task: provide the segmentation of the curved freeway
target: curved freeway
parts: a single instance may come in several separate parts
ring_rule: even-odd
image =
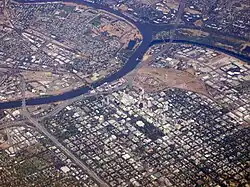
[[[136,22],[132,19],[125,15],[109,7],[104,6],[99,4],[90,3],[90,2],[77,1],[69,0],[71,2],[82,4],[95,8],[104,10],[114,14],[130,22],[138,28],[142,35],[143,39],[141,44],[132,55],[124,66],[120,70],[113,74],[103,79],[96,82],[92,83],[90,87],[85,86],[59,95],[54,95],[46,97],[36,98],[31,98],[26,100],[26,105],[37,105],[55,102],[66,100],[88,93],[93,88],[100,86],[106,82],[112,82],[124,76],[133,70],[137,66],[140,61],[136,59],[141,59],[150,46],[160,43],[165,42],[169,42],[169,40],[158,40],[152,41],[153,34],[166,30],[173,28],[173,25],[159,25],[142,23]],[[250,57],[244,56],[222,48],[212,46],[205,44],[198,43],[186,40],[174,40],[173,43],[185,43],[197,45],[217,50],[242,60],[245,61],[250,62]],[[21,107],[23,101],[20,100],[16,101],[4,102],[0,103],[0,109],[5,109],[10,108]],[[34,0],[36,1],[28,0],[18,0],[16,2],[25,3],[49,2],[45,0]],[[49,1],[53,3],[53,0]]]

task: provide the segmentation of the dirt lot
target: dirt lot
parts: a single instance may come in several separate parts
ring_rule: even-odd
[[[10,147],[10,145],[6,143],[2,143],[1,145],[0,143],[0,151],[2,149],[6,149]]]
[[[139,86],[139,85],[144,88],[146,92],[154,92],[166,89],[167,88],[177,88],[194,92],[202,94],[206,96],[210,97],[206,89],[206,87],[204,83],[198,78],[194,75],[186,71],[182,71],[174,69],[155,68],[147,67],[142,67],[138,72],[136,76],[135,75],[134,84],[135,86]]]

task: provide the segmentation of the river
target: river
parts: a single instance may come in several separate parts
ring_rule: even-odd
[[[143,23],[136,22],[130,18],[125,15],[121,14],[120,12],[99,4],[95,4],[87,2],[79,1],[66,1],[69,2],[75,2],[89,6],[95,8],[104,10],[114,14],[125,19],[135,25],[139,30],[143,36],[143,40],[141,44],[132,55],[124,66],[120,70],[113,74],[108,76],[105,78],[92,84],[91,86],[95,88],[107,82],[112,82],[124,76],[133,70],[137,65],[141,61],[135,59],[141,58],[149,48],[150,46],[164,42],[169,42],[161,40],[156,40],[152,41],[153,31],[158,30],[159,32],[159,29],[153,27],[152,25]],[[31,98],[26,100],[26,105],[39,105],[44,104],[61,101],[73,98],[89,92],[92,89],[88,87],[82,87],[75,90],[63,93],[63,94],[44,97],[36,98]],[[225,49],[204,44],[194,42],[186,40],[175,40],[174,43],[182,43],[191,44],[195,45],[202,46],[222,52],[245,61],[250,62],[250,58],[233,52],[229,51]],[[16,108],[21,106],[21,100],[16,101],[4,102],[0,103],[0,109]],[[19,0],[16,2],[25,3],[48,2],[53,2],[49,1],[35,0],[36,1],[28,0]],[[155,24],[154,27],[158,27]]]

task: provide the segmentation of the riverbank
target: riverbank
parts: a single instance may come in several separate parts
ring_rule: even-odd
[[[153,31],[154,30],[150,25],[136,22],[130,18],[117,11],[105,6],[88,2],[76,1],[66,1],[68,2],[72,2],[76,3],[81,4],[106,11],[116,15],[130,22],[137,27],[141,34],[143,39],[140,46],[136,50],[132,55],[124,66],[120,70],[113,74],[108,76],[105,78],[91,84],[91,87],[95,88],[105,83],[109,83],[119,79],[123,77],[133,70],[141,61],[137,59],[142,59],[143,56],[149,48],[151,46],[165,42],[169,42],[169,40],[156,40],[152,41]],[[46,97],[26,99],[26,105],[38,105],[50,103],[67,100],[87,93],[92,89],[88,86],[82,87],[59,95],[55,95]],[[250,58],[235,53],[222,48],[217,47],[186,40],[174,40],[174,43],[180,43],[196,45],[206,47],[214,50],[219,51],[239,59],[250,63]],[[20,99],[19,101],[13,101],[0,103],[0,109],[4,109],[20,107],[22,103]],[[19,0],[16,2],[23,3],[27,3],[27,2],[31,3],[48,2],[41,0],[36,1],[24,0]]]

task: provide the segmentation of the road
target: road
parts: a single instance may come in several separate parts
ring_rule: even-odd
[[[148,48],[154,44],[154,41],[152,41],[153,36],[161,31],[165,31],[170,29],[174,29],[176,26],[172,24],[152,24],[136,22],[136,21],[123,14],[120,12],[109,7],[103,6],[99,4],[83,1],[78,1],[73,3],[78,3],[105,11],[109,12],[116,15],[118,17],[123,20],[126,20],[135,26],[142,33],[143,39],[141,44],[132,55],[127,62],[123,67],[123,68],[113,74],[108,76],[103,79],[98,81],[91,84],[94,88],[100,86],[106,82],[112,82],[126,75],[137,67],[138,62],[136,62],[136,59],[141,59],[148,49]],[[82,87],[59,95],[53,95],[46,97],[35,98],[31,98],[27,99],[27,105],[38,105],[55,102],[63,101],[85,94],[90,90],[86,87]],[[191,41],[184,41],[184,43],[187,43],[200,46],[209,47],[215,49],[244,61],[250,62],[250,57],[246,56],[227,50],[223,48],[216,47],[205,44],[198,43]],[[21,101],[19,100],[14,101],[0,102],[0,108],[3,109],[21,107]],[[46,0],[37,0],[33,1],[27,0],[18,0],[18,2],[23,3],[41,3]],[[179,9],[180,9],[180,16],[184,6],[185,0],[183,0],[181,5]],[[179,28],[190,28],[187,26],[183,25],[179,25]],[[50,0],[51,3],[55,0]],[[210,30],[205,29],[209,32]],[[71,0],[68,1],[71,2]]]
[[[49,139],[63,152],[73,161],[79,166],[91,177],[98,183],[100,187],[109,187],[109,185],[98,176],[97,175],[96,173],[91,170],[79,159],[70,151],[56,139],[53,135],[48,132],[48,130],[35,119],[31,117],[30,113],[28,111],[26,106],[25,95],[26,86],[24,78],[21,76],[20,75],[21,80],[20,87],[22,94],[22,115],[28,119],[35,127]]]
[[[30,122],[26,120],[20,120],[22,121],[11,122],[1,123],[0,126],[0,130],[1,130],[12,127],[19,126],[23,126],[31,128],[34,128],[34,126],[31,126],[26,123]]]
[[[128,84],[124,85],[123,85],[107,91],[102,91],[104,92],[97,91],[93,93],[90,93],[79,96],[69,100],[64,101],[63,103],[58,105],[55,109],[46,115],[40,118],[39,117],[39,121],[41,121],[47,118],[55,115],[61,111],[63,109],[69,105],[70,105],[75,102],[90,97],[101,95],[103,96],[104,95],[108,95],[114,92],[125,89],[127,85]]]
[[[25,110],[24,109],[23,114],[34,126],[48,138],[62,151],[70,158],[79,166],[91,177],[102,187],[108,187],[109,185],[104,181],[95,173],[91,170],[79,159],[71,152],[56,139],[53,135],[49,133],[45,127],[40,124],[39,123],[37,120],[31,117],[27,110]]]

